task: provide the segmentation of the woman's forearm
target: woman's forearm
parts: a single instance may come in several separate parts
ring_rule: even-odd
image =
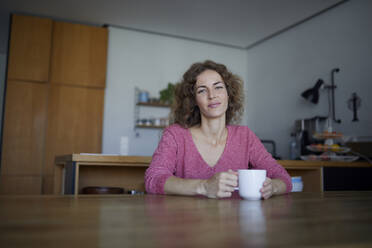
[[[205,195],[205,188],[204,184],[206,180],[198,179],[184,179],[173,176],[170,176],[166,181],[164,185],[164,193],[166,194],[181,195]]]
[[[201,195],[206,196],[210,198],[219,198],[230,197],[237,186],[238,176],[237,172],[232,171],[231,169],[226,172],[220,172],[215,174],[210,178],[205,180],[199,179],[184,179],[172,176],[167,179],[164,185],[164,192],[167,194],[192,195]]]

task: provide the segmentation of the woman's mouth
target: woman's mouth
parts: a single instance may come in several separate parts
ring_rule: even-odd
[[[215,108],[219,106],[221,104],[219,103],[211,103],[213,104],[209,104],[208,107],[211,108]]]

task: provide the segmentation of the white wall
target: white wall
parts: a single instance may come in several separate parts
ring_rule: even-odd
[[[260,138],[273,139],[278,143],[278,154],[287,159],[289,152],[289,137],[292,126],[296,119],[311,117],[318,115],[327,115],[328,111],[327,96],[326,90],[321,95],[321,101],[317,106],[308,103],[300,97],[302,91],[313,86],[318,78],[322,78],[330,84],[330,70],[338,66],[341,70],[335,77],[337,88],[335,92],[336,104],[336,117],[342,119],[342,123],[334,126],[336,130],[348,135],[367,135],[372,136],[372,34],[371,30],[372,18],[372,1],[350,1],[342,5],[265,42],[247,51],[248,61],[247,69],[248,91],[248,108],[250,112],[248,123]],[[352,92],[356,92],[362,99],[362,105],[359,114],[360,122],[352,122],[352,112],[348,110],[346,102],[350,97]]]
[[[120,136],[129,136],[129,155],[152,155],[159,141],[160,131],[139,129],[139,137],[136,137],[134,130],[134,118],[135,100],[134,91],[135,87],[148,90],[153,97],[159,97],[159,91],[167,86],[168,82],[177,82],[192,63],[211,59],[217,62],[223,63],[235,73],[239,75],[245,80],[247,69],[246,50],[242,50],[193,41],[110,27],[109,32],[109,40],[108,61],[105,100],[103,135],[103,153],[119,153]],[[141,114],[155,117],[166,116],[169,111],[162,109],[147,109],[141,108]]]

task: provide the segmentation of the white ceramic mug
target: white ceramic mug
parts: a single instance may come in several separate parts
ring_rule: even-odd
[[[263,184],[266,178],[266,170],[244,169],[246,170],[238,170],[239,186],[239,195],[243,198],[249,200],[257,200],[261,199],[261,195],[260,190],[263,186]]]

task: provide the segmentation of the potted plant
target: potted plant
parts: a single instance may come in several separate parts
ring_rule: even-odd
[[[169,82],[167,88],[164,89],[159,92],[160,94],[160,101],[167,104],[172,104],[174,96],[175,85]]]

